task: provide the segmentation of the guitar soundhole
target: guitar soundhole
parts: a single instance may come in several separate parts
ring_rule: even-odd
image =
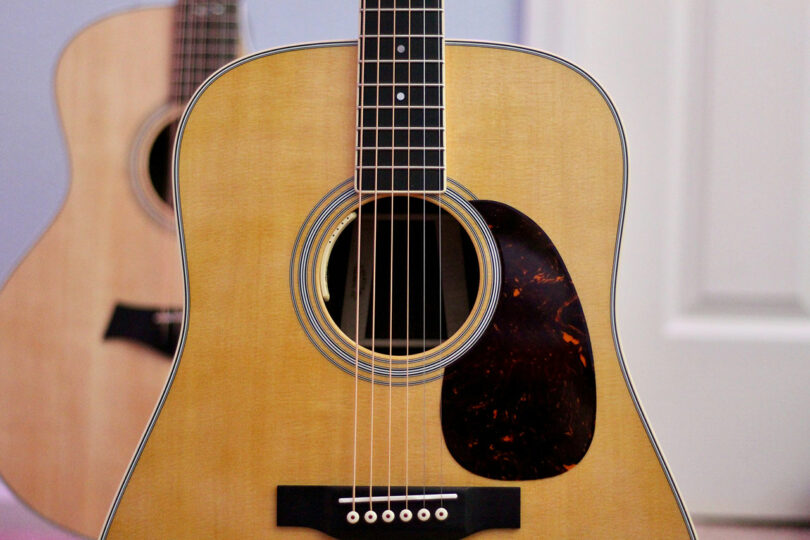
[[[457,331],[466,320],[475,302],[479,286],[479,266],[475,250],[467,233],[455,218],[435,204],[424,199],[404,196],[378,198],[364,204],[360,213],[360,249],[359,318],[357,298],[357,270],[358,220],[353,221],[341,230],[334,244],[327,266],[329,300],[325,302],[329,315],[346,336],[355,337],[355,321],[359,319],[359,342],[362,347],[381,353],[397,355],[415,354],[436,347]]]
[[[172,196],[171,173],[171,167],[172,147],[174,140],[174,135],[177,126],[177,122],[171,122],[165,126],[156,136],[149,151],[148,166],[148,173],[152,187],[159,198],[167,205],[171,206],[173,201]]]

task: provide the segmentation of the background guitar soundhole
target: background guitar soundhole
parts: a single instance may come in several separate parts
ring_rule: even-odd
[[[168,124],[159,132],[152,145],[149,152],[148,169],[151,184],[157,195],[168,205],[172,205],[171,165],[172,147],[174,140],[174,134],[177,128],[177,122],[173,121]]]
[[[431,202],[419,197],[393,196],[393,302],[389,302],[389,287],[391,283],[391,228],[392,218],[391,197],[380,198],[376,204],[376,310],[373,306],[375,202],[364,203],[362,210],[360,289],[360,328],[359,341],[362,346],[372,349],[372,326],[375,334],[373,349],[381,353],[389,352],[389,313],[392,317],[392,354],[397,355],[414,354],[437,346],[454,333],[464,323],[476,299],[479,283],[478,261],[470,238],[454,217]],[[328,263],[327,276],[330,298],[326,304],[329,314],[342,331],[353,340],[355,335],[357,250],[357,219],[344,229],[336,241]],[[408,260],[408,206],[410,206],[410,273],[406,271]]]

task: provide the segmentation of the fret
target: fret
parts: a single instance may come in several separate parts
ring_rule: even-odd
[[[222,66],[222,60],[228,60],[234,57],[229,51],[214,51],[210,52],[194,53],[195,61],[188,63],[188,66],[183,65],[179,62],[176,62],[172,69],[177,70],[200,68],[200,64],[204,62],[211,63],[218,63]]]
[[[412,34],[407,37],[414,38],[427,38],[442,39],[442,35],[438,33],[424,33],[420,34]],[[375,31],[373,33],[375,37],[388,38],[404,38],[404,34],[399,34],[388,32],[387,34],[386,32],[378,33]],[[372,35],[372,32],[368,33]]]
[[[443,81],[443,71],[441,62],[419,63],[404,63],[389,61],[379,61],[370,63],[361,62],[362,84],[377,83],[391,83],[396,85],[401,83],[422,84],[428,83],[439,84]]]
[[[228,61],[224,57],[222,62],[212,63],[206,64],[208,65],[181,69],[173,69],[172,74],[183,78],[180,82],[180,84],[191,86],[197,86],[211,74]]]
[[[396,106],[402,106],[407,105],[433,107],[443,105],[443,94],[441,85],[436,84],[429,86],[420,84],[412,85],[362,85],[360,106],[376,106],[380,104],[393,104],[395,96],[397,97]]]
[[[388,166],[411,168],[412,167],[443,167],[444,161],[444,150],[436,149],[426,150],[422,149],[418,150],[412,149],[393,149],[389,147],[381,149],[362,149],[358,152],[358,156],[361,167]]]
[[[175,30],[194,29],[199,32],[201,27],[205,26],[211,29],[233,31],[237,31],[239,26],[239,22],[237,18],[229,16],[225,17],[191,17],[185,16],[175,21]]]
[[[399,8],[423,9],[428,8],[441,8],[441,0],[364,0],[363,5],[364,9],[384,8],[382,9]]]
[[[402,60],[406,59],[417,60],[440,60],[442,51],[442,37],[421,35],[423,36],[363,36],[362,41],[364,48],[364,60],[387,59],[393,59]],[[395,56],[395,47],[397,51]]]
[[[428,11],[418,10],[366,10],[362,13],[363,17],[364,33],[370,35],[392,35],[397,36],[408,35],[416,37],[425,36],[442,36],[442,18],[443,12],[439,10]]]
[[[404,7],[400,7],[394,8],[390,7],[376,8],[361,7],[361,12],[376,11],[385,11],[408,12],[413,12],[415,8]],[[443,12],[443,8],[434,7],[432,8],[419,8],[419,11],[424,12],[436,11]]]
[[[443,83],[421,83],[423,82],[415,83],[405,83],[407,82],[399,83],[369,83],[365,84],[361,82],[359,86],[366,88],[381,88],[400,87],[400,86],[413,88],[418,87],[432,87],[443,88]]]
[[[444,190],[444,184],[445,168],[426,168],[388,167],[363,167],[356,170],[361,181],[361,185],[364,192],[375,190],[385,192],[403,192],[409,189],[415,192],[436,192]]]
[[[182,37],[177,37],[175,40],[176,45],[187,46],[185,47],[213,44],[236,44],[239,39],[235,36],[222,36],[215,33],[211,32],[201,37],[194,37],[190,36]],[[198,32],[210,32],[210,27],[203,30],[198,28]]]
[[[364,165],[356,167],[357,169],[374,171],[375,170],[414,170],[414,168],[408,165],[404,165],[392,166],[390,164],[386,165],[380,165]],[[418,170],[428,171],[433,170],[442,170],[445,168],[442,166],[420,166]]]
[[[365,105],[357,106],[357,109],[365,111],[375,111],[386,108],[390,109],[401,110],[444,110],[443,106],[410,105],[397,103],[390,106],[382,104]]]
[[[443,124],[443,118],[442,109],[434,109],[414,108],[410,109],[402,108],[381,107],[373,112],[377,114],[363,113],[362,126],[367,128],[376,126],[381,128],[390,127],[398,128],[413,127],[419,128],[426,127],[433,127],[440,128]]]
[[[434,36],[386,36],[382,37],[376,36],[365,36],[361,38],[364,55],[361,61],[372,61],[380,59],[399,60],[442,60],[442,46],[443,38]]]
[[[379,147],[371,146],[365,145],[367,146],[356,146],[354,150],[391,150],[392,148],[390,145],[386,147],[380,146]],[[406,149],[411,150],[416,150],[420,151],[425,150],[444,150],[444,146],[439,146],[435,147],[431,146],[427,146],[415,147],[410,146]]]
[[[420,147],[424,146],[435,147],[442,147],[444,144],[444,128],[398,128],[364,128],[359,131],[358,136],[357,145],[363,147],[371,147],[375,146],[388,147]]]
[[[367,59],[361,60],[361,63],[366,64],[396,63],[397,64],[417,64],[417,63],[422,65],[427,64],[432,64],[441,65],[444,61],[440,59],[386,59]]]

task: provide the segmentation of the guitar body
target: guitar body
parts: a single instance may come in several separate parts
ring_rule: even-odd
[[[109,17],[83,30],[65,49],[56,74],[56,93],[71,162],[71,183],[66,200],[54,222],[13,273],[0,294],[0,475],[17,496],[49,520],[84,535],[96,536],[170,371],[170,357],[132,340],[104,338],[115,307],[120,303],[165,308],[182,306],[183,290],[179,251],[175,231],[154,219],[136,197],[131,171],[131,154],[143,125],[165,103],[168,91],[172,9],[139,10]]]
[[[390,481],[421,493],[421,485],[520,488],[520,529],[490,529],[481,536],[520,538],[684,538],[692,534],[689,522],[635,404],[614,341],[612,295],[617,236],[622,211],[626,169],[623,138],[612,108],[595,83],[566,63],[525,48],[448,42],[446,56],[447,175],[480,212],[500,245],[501,301],[478,346],[465,354],[436,381],[394,389],[394,462],[410,457],[410,475],[398,464]],[[352,486],[354,377],[329,362],[300,307],[299,270],[303,242],[336,193],[351,186],[354,164],[357,49],[343,44],[296,47],[261,53],[221,71],[188,107],[179,145],[177,184],[188,285],[184,338],[167,390],[110,515],[105,532],[110,538],[215,538],[321,537],[311,528],[283,527],[277,512],[277,486]],[[487,463],[461,466],[463,443],[451,453],[446,444],[474,429],[472,412],[488,404],[452,403],[453,396],[463,395],[489,347],[555,331],[552,320],[545,326],[511,300],[530,295],[529,283],[563,282],[570,275],[582,308],[565,325],[585,316],[590,343],[587,351],[575,330],[560,332],[566,344],[575,344],[584,393],[595,390],[595,420],[581,455],[546,475],[537,467],[489,467]],[[359,382],[358,486],[387,485],[388,386]],[[550,268],[516,286],[525,259]],[[527,234],[525,258],[508,235]],[[373,399],[375,426],[371,461],[369,409]],[[510,350],[490,350],[490,361],[513,357]],[[494,389],[498,372],[484,368]],[[400,533],[399,538],[431,536],[424,533]],[[377,523],[377,534],[386,535],[385,524]],[[576,294],[560,305],[573,305]]]

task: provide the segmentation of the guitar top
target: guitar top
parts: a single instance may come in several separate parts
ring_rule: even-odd
[[[617,114],[603,90],[579,68],[550,55],[522,47],[445,41],[441,0],[363,0],[359,43],[300,45],[259,53],[219,71],[192,99],[180,124],[175,165],[186,286],[186,323],[170,380],[108,517],[103,538],[294,537],[385,538],[461,538],[478,532],[483,537],[549,538],[694,538],[689,519],[633,394],[615,338],[613,291],[627,170],[624,140]]]

